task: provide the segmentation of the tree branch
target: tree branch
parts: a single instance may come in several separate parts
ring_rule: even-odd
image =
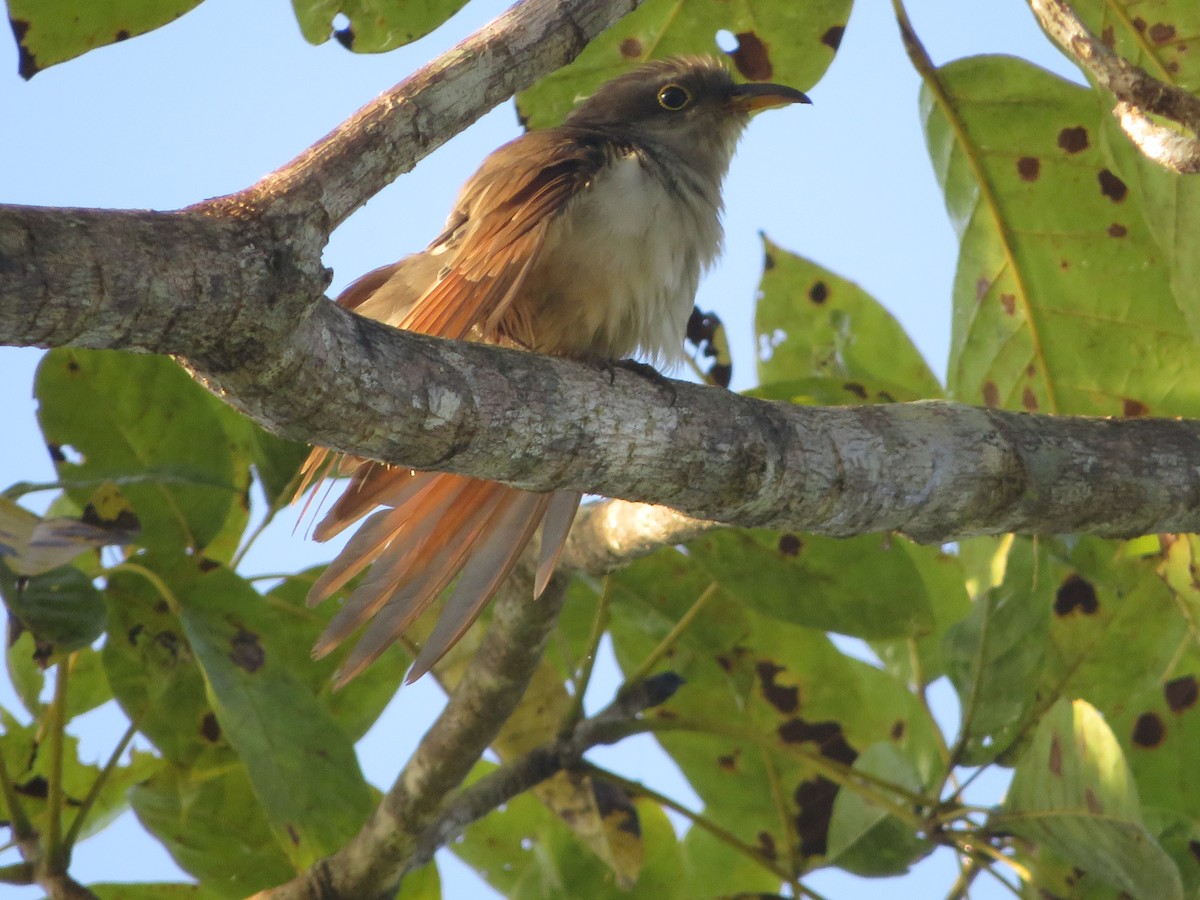
[[[1200,98],[1176,86],[1165,84],[1115,53],[1089,30],[1066,0],[1029,0],[1031,8],[1048,35],[1102,86],[1115,95],[1120,102],[1113,111],[1128,136],[1148,158],[1177,172],[1188,174],[1200,173],[1200,140],[1182,135],[1152,121],[1147,114],[1158,115],[1185,126],[1195,135],[1200,134]]]

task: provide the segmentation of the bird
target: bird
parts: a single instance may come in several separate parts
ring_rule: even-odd
[[[392,326],[450,339],[479,341],[601,364],[638,357],[661,363],[677,360],[701,274],[718,256],[722,243],[722,184],[739,138],[754,111],[810,101],[801,90],[765,82],[736,83],[726,66],[712,57],[674,57],[647,62],[606,82],[568,114],[561,126],[530,131],[492,152],[463,187],[441,232],[424,250],[367,273],[345,289],[335,301],[346,309]],[[313,649],[314,658],[326,656],[365,625],[362,635],[333,678],[340,687],[380,657],[457,577],[457,583],[407,675],[408,684],[425,674],[461,638],[514,567],[540,525],[543,531],[533,598],[541,596],[553,572],[580,502],[578,491],[536,493],[460,475],[425,472],[334,453],[318,446],[303,466],[297,497],[326,477],[350,476],[345,489],[312,531],[323,542],[365,519],[307,595],[310,606],[324,601],[365,570],[370,570],[339,607]]]

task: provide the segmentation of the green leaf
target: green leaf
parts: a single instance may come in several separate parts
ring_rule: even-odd
[[[1200,8],[1188,0],[1158,0],[1150,4],[1135,0],[1073,0],[1072,6],[1088,27],[1103,38],[1115,52],[1146,71],[1157,80],[1193,92],[1200,90],[1200,54],[1196,36],[1200,34]]]
[[[872,641],[871,646],[886,668],[905,685],[927,685],[947,673],[943,653],[944,637],[949,628],[966,618],[972,607],[966,590],[962,565],[957,555],[947,553],[936,547],[919,545],[907,540],[892,543],[910,557],[923,583],[934,623],[931,628],[915,637],[916,659],[920,667],[919,673],[914,670],[913,637]]]
[[[1084,701],[1059,701],[1040,722],[1031,744],[1016,769],[1013,782],[997,824],[1039,844],[1043,844],[1072,863],[1137,898],[1183,898],[1180,876],[1174,864],[1143,826],[1136,788],[1117,741],[1100,714]]]
[[[601,84],[639,62],[675,55],[717,54],[715,36],[719,30],[729,31],[739,39],[739,50],[731,55],[732,67],[744,80],[781,82],[803,90],[816,82],[832,61],[851,8],[852,0],[809,0],[803,3],[759,3],[754,0],[649,0],[594,40],[572,64],[540,81],[535,86],[519,95],[517,105],[521,120],[535,128],[559,124],[578,99],[590,94]]]
[[[183,883],[110,883],[108,884],[89,884],[87,888],[101,900],[216,900],[226,895],[208,889],[200,885]]]
[[[75,0],[8,0],[8,11],[19,54],[19,71],[22,77],[28,79],[45,68],[81,55],[93,49],[145,33],[173,21],[199,4],[200,0],[122,0],[118,3],[106,2],[79,2]]]
[[[902,538],[882,538],[876,535],[845,539],[808,535],[800,536],[769,531],[721,529],[702,536],[688,543],[686,558],[673,548],[660,551],[663,565],[698,565],[704,568],[726,593],[765,615],[798,625],[872,639],[914,635],[931,631],[934,622],[924,584],[904,546],[908,542]]]
[[[903,388],[886,381],[861,377],[852,379],[819,376],[771,382],[746,390],[745,395],[760,399],[786,402],[799,405],[820,406],[857,405],[880,403],[890,403],[902,400],[919,398],[907,396]]]
[[[1200,412],[1200,354],[1172,294],[1165,260],[1138,206],[1128,195],[1128,171],[1116,171],[1099,147],[1103,113],[1090,92],[1018,59],[1004,57],[977,57],[944,65],[922,89],[921,105],[931,157],[961,243],[955,286],[949,382],[950,394],[962,400],[1042,412],[1105,415],[1195,415]],[[1105,359],[1122,361],[1120,365],[1098,365]]]
[[[466,0],[293,0],[293,7],[303,35],[312,44],[322,44],[334,35],[333,22],[336,15],[345,15],[349,21],[348,29],[337,31],[339,42],[355,52],[381,52],[405,45],[429,33],[465,5]]]
[[[1029,715],[1035,699],[1033,690],[1040,678],[1045,657],[1054,584],[1038,575],[1046,564],[1046,552],[1029,541],[1010,536],[1002,540],[980,539],[975,546],[995,550],[992,580],[983,582],[970,616],[947,631],[942,649],[947,672],[959,695],[962,710],[961,741],[964,764],[983,764],[996,758],[1012,744]]]
[[[52,757],[45,733],[45,724],[22,725],[0,710],[3,732],[0,736],[0,750],[22,806],[39,834],[47,834],[49,809],[47,800]],[[129,762],[113,769],[91,807],[80,833],[84,838],[101,830],[128,806],[126,795],[132,786],[152,776],[161,767],[161,761],[151,754],[134,752]],[[66,733],[63,737],[62,786],[64,800],[62,829],[64,833],[71,827],[85,797],[89,794],[102,768],[98,765],[83,763],[79,757],[79,740]],[[10,817],[4,799],[0,794],[0,817],[7,821]]]
[[[932,723],[916,697],[888,673],[841,653],[823,633],[760,615],[738,599],[719,591],[700,609],[663,658],[658,669],[674,671],[687,682],[669,701],[645,714],[658,739],[704,802],[705,814],[751,846],[770,847],[779,866],[799,872],[826,851],[827,830],[837,787],[809,761],[815,756],[835,765],[852,765],[862,747],[889,740],[904,750],[927,784],[942,769]],[[674,561],[660,553],[613,575],[611,635],[618,662],[626,673],[639,666],[712,583],[710,574],[678,552]]]
[[[211,750],[187,769],[168,764],[154,777],[134,787],[130,794],[130,803],[140,823],[161,841],[177,864],[221,897],[240,898],[292,878],[296,873],[276,840],[251,787],[245,768],[228,749]]]
[[[627,891],[618,887],[610,869],[575,837],[565,824],[528,793],[515,797],[498,810],[467,827],[461,840],[451,844],[452,851],[481,875],[494,888],[513,900],[556,900],[563,897],[585,897],[591,900],[660,900],[684,900],[682,868],[678,844],[669,820],[657,805],[645,800],[634,800],[645,851],[644,861],[638,881]],[[495,768],[493,764],[481,763],[476,768],[472,781]]]
[[[200,575],[199,559],[181,555],[170,557],[147,554],[138,557],[138,567],[149,572],[149,576],[129,567],[111,573],[104,593],[108,611],[108,637],[102,650],[105,673],[115,698],[126,715],[169,761],[186,766],[211,748],[227,746],[213,711],[206,698],[204,680],[171,604],[178,602],[175,595],[161,596],[153,579],[181,592]]]
[[[156,549],[203,548],[218,535],[242,492],[235,475],[229,442],[214,410],[215,401],[169,358],[104,351],[59,349],[48,352],[39,366],[35,386],[43,435],[58,455],[57,468],[71,498],[82,507],[99,481],[115,481],[131,504],[142,526],[139,544]],[[81,463],[70,462],[64,449],[68,446],[83,457]]]
[[[273,629],[276,620],[269,607],[248,583],[227,569],[218,566],[207,571],[179,597],[183,630],[201,668],[222,732],[244,762],[255,792],[288,855],[297,866],[305,866],[341,847],[362,825],[373,806],[370,792],[359,766],[351,740],[303,682],[289,670]]]
[[[882,305],[857,285],[804,258],[787,251],[763,237],[765,260],[755,324],[758,346],[758,377],[763,385],[817,376],[851,384],[860,384],[859,399],[847,401],[862,403],[869,395],[865,384],[877,385],[893,400],[910,400],[942,397],[943,391],[935,376],[898,322]]]
[[[400,689],[412,658],[399,643],[393,645],[365,671],[340,690],[332,691],[332,676],[352,648],[347,645],[319,660],[312,660],[311,648],[337,611],[345,593],[353,589],[354,582],[315,608],[307,607],[306,595],[321,569],[310,569],[285,580],[268,592],[264,599],[271,613],[268,625],[275,651],[283,666],[312,693],[352,741],[356,741],[368,731]],[[263,609],[264,623],[268,611]]]
[[[780,890],[780,879],[756,860],[720,841],[703,828],[692,825],[680,843],[687,880],[682,893],[684,897],[733,897],[745,894],[774,894]],[[759,851],[771,862],[775,862],[777,851],[771,840],[764,840],[757,844]]]
[[[932,852],[935,846],[913,832],[911,827],[853,791],[841,790],[835,802],[829,832],[827,862],[855,874],[872,877],[904,874],[913,863]],[[892,743],[877,743],[867,748],[855,762],[854,769],[908,789],[919,794],[924,786],[911,762]]]
[[[63,653],[89,645],[103,633],[105,612],[100,593],[85,574],[73,566],[67,565],[34,576],[18,578],[4,563],[0,561],[0,593],[9,612],[44,645],[51,645],[53,652]]]

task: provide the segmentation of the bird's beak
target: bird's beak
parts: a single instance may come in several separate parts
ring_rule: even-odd
[[[770,83],[748,83],[736,85],[731,93],[731,100],[734,105],[747,113],[797,103],[812,104],[810,98],[802,92],[787,86]]]

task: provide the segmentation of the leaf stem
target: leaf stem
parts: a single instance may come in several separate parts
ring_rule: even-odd
[[[704,591],[651,652],[646,657],[634,671],[626,676],[626,684],[631,685],[643,681],[671,648],[707,603],[719,591],[719,583],[714,581]]]
[[[98,774],[77,812],[71,826],[63,840],[64,853],[70,855],[87,817],[99,796],[100,792],[119,762],[121,756],[137,732],[137,727],[131,722],[114,749],[104,767]]]
[[[46,857],[50,872],[57,874],[65,871],[70,854],[64,846],[62,833],[64,746],[66,711],[70,670],[76,654],[72,654],[56,665],[54,693],[49,709],[50,770],[48,779]]]

